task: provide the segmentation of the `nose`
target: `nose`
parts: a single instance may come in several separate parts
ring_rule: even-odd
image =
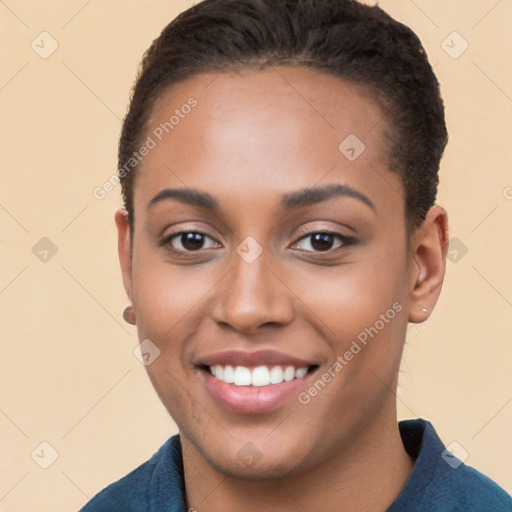
[[[292,298],[293,294],[280,275],[278,269],[270,267],[262,255],[250,264],[236,254],[234,265],[221,282],[213,299],[214,303],[211,309],[211,314],[214,321],[223,326],[228,326],[240,332],[247,333],[253,333],[265,325],[283,326],[293,321],[294,313]]]

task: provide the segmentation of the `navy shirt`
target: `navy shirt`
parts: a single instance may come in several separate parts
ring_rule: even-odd
[[[512,512],[512,497],[494,482],[474,469],[464,464],[448,452],[430,422],[420,419],[403,421],[398,424],[405,449],[416,462],[409,478],[401,492],[387,512]],[[186,512],[182,453],[179,435],[174,435],[150,459],[118,481],[105,488],[83,507],[80,512]]]

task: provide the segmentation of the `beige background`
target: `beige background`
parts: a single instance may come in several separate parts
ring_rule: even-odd
[[[137,344],[135,328],[122,322],[122,309],[127,305],[118,268],[113,213],[120,203],[118,187],[99,202],[91,193],[115,172],[118,136],[136,66],[144,50],[174,16],[193,2],[185,1],[0,1],[0,135],[2,186],[0,192],[1,245],[0,294],[2,337],[0,404],[0,508],[1,512],[75,511],[99,490],[143,462],[176,430],[152,388],[144,368],[132,354]],[[447,445],[454,440],[469,453],[468,462],[512,492],[512,378],[512,274],[510,267],[512,248],[512,40],[510,36],[511,0],[381,0],[381,6],[419,33],[441,83],[446,104],[450,141],[442,165],[439,201],[449,211],[452,243],[443,293],[433,316],[423,325],[410,327],[399,389],[400,418],[420,416],[431,420]],[[42,261],[31,251],[41,238],[48,237],[59,251]],[[31,47],[32,40],[40,53],[52,48],[47,31],[59,46],[46,60]],[[59,454],[46,470],[39,465],[51,462],[52,447]],[[470,47],[455,59],[466,40]]]

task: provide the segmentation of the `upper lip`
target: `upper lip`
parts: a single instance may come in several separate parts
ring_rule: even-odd
[[[308,367],[316,364],[313,362],[273,350],[262,350],[251,352],[239,350],[228,350],[201,357],[198,362],[198,366],[213,366],[217,365],[226,366],[226,365],[237,366],[254,367],[262,365],[273,365],[292,366],[296,368]]]

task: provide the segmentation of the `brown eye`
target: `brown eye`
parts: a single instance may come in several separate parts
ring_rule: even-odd
[[[326,252],[335,249],[344,245],[349,245],[355,241],[351,238],[347,237],[338,233],[326,232],[313,232],[301,237],[297,243],[297,245],[304,241],[303,246],[301,249],[307,252]],[[333,246],[337,240],[341,241],[337,245]]]
[[[177,252],[196,252],[202,249],[211,248],[217,246],[217,242],[208,235],[201,232],[192,231],[190,232],[181,232],[170,235],[161,244],[168,246],[170,250]]]

